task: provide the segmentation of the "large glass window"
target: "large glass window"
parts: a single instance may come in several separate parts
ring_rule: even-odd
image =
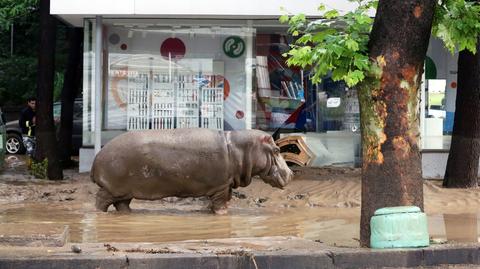
[[[247,25],[246,21],[236,21],[229,26],[201,21],[187,21],[183,22],[167,20],[113,20],[104,20],[103,87],[103,105],[102,140],[103,144],[124,131],[150,129],[192,128],[196,127],[223,130],[230,130],[250,128],[253,120],[252,107],[252,74],[255,30]],[[87,81],[84,91],[86,118],[93,115],[93,81]],[[85,78],[92,77],[93,57],[89,56],[93,48],[91,39],[85,50],[86,59]],[[92,125],[88,124],[83,127],[87,135],[84,141],[84,145],[92,144]],[[86,36],[93,36],[87,29]],[[88,20],[85,25],[93,25]]]
[[[107,28],[108,50],[108,81],[104,115],[104,127],[106,131],[112,131],[112,135],[116,135],[115,130],[190,128],[199,127],[223,130],[238,129],[245,129],[248,113],[246,105],[247,101],[249,78],[246,71],[247,53],[252,50],[253,30],[245,27],[226,27],[181,25],[175,26],[150,25],[139,26],[108,24]]]

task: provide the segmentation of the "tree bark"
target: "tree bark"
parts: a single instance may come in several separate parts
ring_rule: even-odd
[[[480,47],[479,41],[477,37],[477,53],[474,54],[467,50],[464,50],[459,53],[458,64],[458,85],[456,99],[456,105],[452,137],[451,145],[444,179],[443,186],[449,188],[469,188],[478,186],[477,180],[480,152],[480,55],[478,51]]]
[[[412,0],[396,1],[380,0],[370,37],[369,48],[370,57],[376,66],[371,75],[359,88],[359,96],[361,112],[362,143],[363,147],[361,224],[360,229],[360,242],[362,246],[370,246],[370,220],[375,210],[384,207],[414,205],[423,209],[423,185],[421,171],[421,158],[418,144],[419,126],[418,96],[423,68],[423,64],[428,46],[436,0]]]
[[[47,178],[53,180],[59,180],[63,179],[63,172],[59,163],[57,151],[57,143],[55,134],[55,130],[53,118],[53,101],[54,73],[55,67],[54,62],[55,56],[56,34],[56,21],[54,17],[50,15],[50,0],[40,0],[40,38],[38,62],[37,95],[36,124],[36,135],[37,139],[36,158],[39,162],[47,157],[48,162],[47,171]]]
[[[61,110],[60,127],[58,136],[60,157],[64,166],[69,164],[71,156],[72,148],[73,117],[74,109],[74,102],[79,90],[81,77],[81,63],[83,35],[83,28],[69,28],[67,35],[68,36],[69,50],[68,60],[64,77],[64,82],[61,97]]]

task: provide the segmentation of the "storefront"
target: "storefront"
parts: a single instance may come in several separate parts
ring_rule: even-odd
[[[287,27],[278,22],[282,6],[293,13],[304,13],[313,18],[319,1],[302,1],[302,4],[270,0],[261,2],[250,0],[234,5],[230,2],[213,0],[199,3],[184,0],[166,4],[145,0],[104,1],[100,4],[89,0],[91,6],[79,0],[52,0],[52,13],[75,25],[84,27],[83,136],[83,147],[80,151],[80,171],[89,171],[95,154],[107,142],[122,132],[149,129],[189,128],[194,127],[224,130],[261,129],[273,134],[295,132],[303,136],[316,157],[309,163],[316,166],[329,165],[355,166],[359,164],[360,152],[359,108],[355,89],[349,89],[344,83],[332,81],[327,75],[320,84],[312,84],[309,71],[287,66],[282,54],[288,50],[293,38],[287,34]],[[431,80],[432,66],[436,73],[435,78],[444,78],[451,86],[457,75],[447,70],[452,64],[446,63],[450,56],[436,41],[432,41],[429,50],[426,85],[428,90],[423,89],[421,129],[423,148],[438,148],[438,141],[448,141],[448,113],[437,110],[448,109],[454,98],[438,82]],[[331,7],[343,10],[352,9],[353,3],[346,1],[323,1]],[[443,93],[447,95],[442,102],[437,95]]]
[[[103,38],[102,47],[103,52],[101,117],[101,145],[123,132],[136,130],[153,129],[192,128],[197,127],[224,130],[260,129],[272,133],[279,129],[283,132],[306,132],[312,141],[322,138],[335,149],[349,141],[348,151],[343,148],[343,157],[338,155],[340,161],[330,158],[334,155],[321,143],[315,143],[324,154],[318,161],[354,165],[354,136],[358,136],[359,125],[358,108],[355,91],[347,89],[343,83],[334,82],[327,76],[319,86],[311,83],[308,70],[288,67],[282,54],[288,50],[291,39],[286,33],[286,26],[279,24],[277,20],[145,19],[102,19]],[[95,99],[99,97],[94,93],[95,83],[95,19],[85,19],[84,88],[83,92],[84,112],[83,153],[95,144]],[[337,144],[338,139],[346,140]]]

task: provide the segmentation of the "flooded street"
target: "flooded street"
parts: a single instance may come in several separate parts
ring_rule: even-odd
[[[0,224],[23,225],[27,227],[56,226],[68,225],[70,229],[70,241],[78,243],[111,242],[163,242],[189,240],[203,240],[215,238],[261,237],[268,236],[294,236],[326,243],[333,246],[356,247],[358,243],[360,212],[360,170],[346,168],[301,169],[296,171],[295,180],[283,190],[275,189],[256,179],[249,187],[237,189],[233,195],[227,215],[219,216],[210,213],[207,200],[203,198],[189,198],[185,199],[169,198],[157,201],[132,201],[133,212],[129,214],[116,213],[111,207],[108,213],[95,211],[94,203],[97,186],[91,182],[88,174],[67,173],[67,180],[56,182],[32,179],[27,176],[20,177],[19,166],[12,165],[0,178]],[[430,236],[438,242],[478,242],[478,217],[477,210],[480,204],[480,196],[477,190],[442,189],[439,182],[429,181],[424,184],[425,196],[425,208],[428,215]]]
[[[277,236],[297,236],[308,239],[347,246],[355,246],[357,242],[351,238],[358,237],[358,209],[343,210],[338,214],[333,209],[330,213],[320,209],[307,209],[300,212],[291,209],[281,210],[277,212],[265,212],[254,210],[232,209],[228,215],[222,216],[216,216],[206,212],[178,212],[170,210],[135,210],[130,214],[119,214],[114,212],[102,213],[91,211],[82,212],[82,208],[63,206],[50,206],[43,204],[32,204],[1,211],[0,223],[12,223],[50,225],[70,225],[70,241],[87,243],[96,242],[163,242],[202,239],[244,237]]]

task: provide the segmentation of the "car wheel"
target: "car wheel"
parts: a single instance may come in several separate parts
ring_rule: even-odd
[[[20,135],[13,133],[8,133],[7,136],[6,143],[6,147],[7,153],[12,154],[23,154],[25,151],[22,138]]]

